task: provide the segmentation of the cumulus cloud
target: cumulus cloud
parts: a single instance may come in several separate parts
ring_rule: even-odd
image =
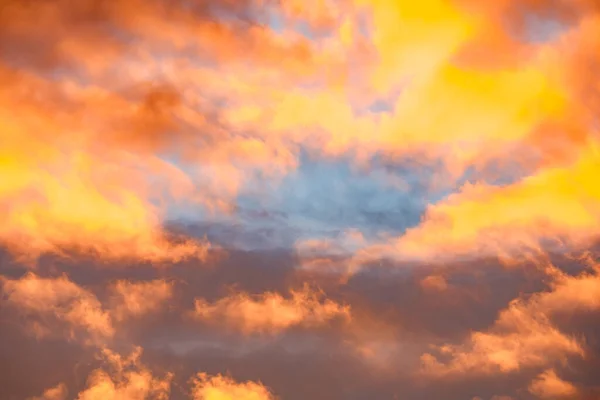
[[[38,338],[64,334],[71,339],[76,339],[80,338],[85,341],[99,342],[110,339],[115,333],[110,314],[102,308],[102,305],[95,295],[74,283],[65,276],[57,278],[42,278],[32,273],[28,273],[20,279],[12,279],[2,278],[2,291],[5,297],[6,304],[24,314],[27,331]]]
[[[131,317],[139,317],[158,311],[167,304],[173,294],[173,284],[162,280],[153,280],[155,281],[141,282],[117,281],[110,287],[112,308],[111,313],[116,320],[122,320]]]
[[[262,333],[275,334],[295,326],[316,326],[323,325],[334,319],[350,320],[351,315],[349,306],[337,303],[330,299],[325,298],[322,292],[312,290],[306,285],[302,290],[291,291],[289,296],[285,297],[277,293],[268,292],[255,296],[251,296],[245,293],[236,293],[211,303],[203,299],[195,299],[194,318],[214,324],[222,323],[244,333]]]
[[[66,400],[68,395],[68,389],[64,383],[60,383],[55,386],[44,391],[44,393],[40,396],[32,397],[27,400]]]
[[[133,400],[151,399],[156,400],[165,400],[169,398],[172,375],[167,373],[165,377],[155,377],[139,360],[141,353],[141,348],[137,348],[133,353],[126,357],[122,356],[107,349],[103,350],[109,372],[102,368],[94,370],[87,379],[87,387],[76,396],[78,400],[122,399]]]
[[[422,356],[423,373],[439,376],[470,374],[483,374],[510,373],[526,368],[549,367],[559,362],[564,362],[570,357],[585,357],[585,345],[576,337],[563,332],[554,321],[561,313],[573,314],[579,312],[598,311],[600,304],[597,300],[600,288],[600,281],[597,274],[584,273],[575,277],[559,274],[553,282],[549,291],[532,294],[529,298],[519,298],[512,301],[506,309],[502,310],[491,328],[484,332],[473,332],[463,345],[445,345],[438,348],[440,357],[449,359],[446,363],[428,353]]]
[[[5,304],[23,315],[26,330],[37,338],[52,337],[59,337],[63,334],[71,340],[80,340],[87,344],[101,345],[112,339],[120,328],[135,319],[159,312],[166,307],[173,294],[173,283],[164,280],[138,281],[117,280],[107,286],[108,297],[104,303],[91,291],[70,280],[66,275],[56,278],[44,278],[30,272],[19,279],[0,277]]]
[[[577,388],[572,384],[559,378],[554,370],[550,369],[541,374],[532,382],[528,388],[529,392],[541,399],[550,399],[573,398],[577,396]]]
[[[197,400],[274,400],[277,398],[271,393],[269,389],[260,383],[252,382],[236,382],[230,377],[220,375],[210,376],[204,373],[199,373],[191,380],[192,386],[192,399]]]

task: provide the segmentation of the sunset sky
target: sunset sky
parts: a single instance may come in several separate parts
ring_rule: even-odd
[[[599,400],[600,388],[600,2],[592,0],[4,0],[0,2],[0,400]]]

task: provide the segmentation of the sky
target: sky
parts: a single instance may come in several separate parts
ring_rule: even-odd
[[[120,2],[101,0],[5,0],[0,7],[0,400],[363,400],[591,400],[600,399],[600,134],[600,6],[596,0],[463,1],[459,0],[132,0]]]

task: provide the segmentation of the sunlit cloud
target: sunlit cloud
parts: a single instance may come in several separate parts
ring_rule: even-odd
[[[0,361],[0,386],[8,398],[57,400],[234,399],[238,400],[381,398],[464,400],[561,399],[583,400],[599,397],[597,317],[599,312],[600,168],[600,10],[596,0],[508,1],[425,0],[418,2],[388,0],[228,0],[34,1],[8,0],[0,11]]]
[[[20,279],[16,280],[2,278],[2,291],[7,305],[16,309],[25,315],[26,331],[39,338],[63,334],[70,339],[82,338],[84,341],[101,342],[114,336],[115,330],[109,313],[103,309],[102,305],[95,295],[74,283],[65,276],[54,279],[41,278],[32,273],[30,273]]]
[[[218,375],[216,376],[210,376],[204,373],[200,373],[191,380],[193,388],[192,391],[192,399],[197,400],[232,400],[236,399],[243,400],[273,400],[277,398],[271,393],[269,389],[260,383],[252,382],[236,382],[230,377]]]
[[[66,400],[68,395],[68,389],[64,383],[60,383],[55,386],[44,391],[42,395],[29,398],[28,400]]]
[[[574,385],[559,378],[554,370],[547,370],[538,376],[530,385],[528,389],[533,394],[539,398],[544,399],[569,398],[577,397],[577,389]]]
[[[193,315],[196,319],[218,324],[221,320],[225,325],[249,334],[254,333],[268,333],[275,334],[295,326],[316,326],[323,325],[334,319],[349,320],[351,316],[350,306],[339,304],[324,297],[323,293],[305,287],[299,291],[292,290],[289,296],[284,297],[277,293],[267,292],[257,296],[251,296],[245,293],[236,293],[230,296],[218,300],[212,304],[203,299],[196,299]]]
[[[160,311],[170,299],[173,294],[173,284],[162,280],[157,280],[146,282],[135,282],[121,281],[115,282],[110,289],[112,293],[112,315],[118,320],[122,320],[131,317],[138,317]]]
[[[448,362],[441,362],[434,356],[428,353],[422,356],[423,373],[440,376],[468,374],[485,374],[508,373],[531,367],[548,367],[565,360],[569,357],[585,357],[585,344],[578,338],[563,332],[553,321],[557,315],[583,312],[598,311],[600,306],[597,300],[600,292],[600,281],[596,273],[585,273],[574,277],[558,274],[549,291],[535,293],[527,299],[514,299],[507,308],[501,311],[493,325],[488,331],[471,333],[466,343],[458,346],[449,344],[441,346],[437,349],[441,358],[450,357]],[[544,386],[543,381],[536,386],[541,391]]]
[[[165,377],[155,377],[139,360],[142,350],[138,348],[126,358],[109,350],[104,350],[104,355],[109,372],[103,368],[94,370],[87,379],[87,387],[78,394],[77,400],[124,399],[138,400],[146,399],[161,400],[169,398],[172,375],[167,373]]]

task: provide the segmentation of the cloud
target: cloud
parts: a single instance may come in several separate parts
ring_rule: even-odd
[[[577,397],[577,388],[572,384],[559,378],[554,370],[550,369],[539,375],[530,385],[528,389],[530,393],[541,399],[549,399],[572,398]]]
[[[38,338],[66,335],[70,340],[80,340],[88,344],[105,345],[126,325],[133,320],[158,312],[166,307],[173,294],[173,283],[158,279],[157,280],[132,282],[125,280],[118,280],[108,285],[108,298],[104,305],[93,292],[80,286],[65,275],[57,278],[43,278],[30,272],[19,279],[2,278],[2,291],[5,303],[20,314],[23,314],[27,331]]]
[[[53,83],[23,72],[9,73],[4,69],[0,72],[7,81],[7,86],[0,96],[5,112],[0,119],[3,129],[2,170],[10,177],[0,185],[0,206],[5,211],[0,236],[0,240],[12,250],[20,254],[33,256],[50,251],[67,254],[72,251],[91,252],[105,258],[140,258],[154,261],[179,259],[196,255],[202,257],[206,252],[206,244],[186,238],[175,240],[162,231],[159,209],[151,203],[150,193],[144,186],[148,184],[148,172],[152,172],[170,179],[170,187],[185,186],[186,179],[183,173],[155,155],[127,153],[117,147],[110,147],[110,141],[98,142],[94,136],[103,130],[100,126],[89,123],[83,124],[81,120],[102,118],[107,124],[112,119],[115,124],[123,123],[123,118],[102,110],[114,107],[130,110],[132,104],[116,95],[99,88],[94,89],[79,87],[66,83]],[[69,139],[67,132],[80,132],[76,140]],[[28,95],[33,91],[37,93],[37,100]],[[94,117],[89,113],[100,112]]]
[[[212,270],[193,265],[157,270],[152,265],[122,270],[103,266],[61,265],[61,270],[69,270],[70,282],[97,299],[115,331],[112,339],[90,340],[87,328],[56,318],[49,312],[24,313],[5,292],[0,318],[5,328],[0,333],[0,364],[12,366],[0,375],[0,385],[17,398],[37,396],[62,381],[75,399],[77,393],[136,394],[134,387],[151,397],[152,385],[143,382],[164,381],[168,370],[172,373],[171,398],[189,398],[194,387],[186,380],[201,370],[209,376],[233,376],[238,383],[259,382],[271,393],[290,400],[306,398],[325,399],[346,398],[349,392],[365,397],[446,398],[450,400],[469,399],[476,395],[489,400],[495,393],[519,398],[540,373],[553,368],[558,376],[581,388],[582,399],[594,385],[595,329],[597,273],[576,258],[561,266],[570,273],[550,268],[545,272],[531,267],[506,269],[501,265],[482,261],[437,267],[366,269],[340,285],[336,275],[286,269],[286,256],[245,253],[222,261]],[[115,318],[117,305],[130,304],[122,296],[144,293],[146,300],[154,300],[151,288],[163,286],[168,281],[172,294],[157,310],[138,315],[125,312],[122,319]],[[199,296],[216,310],[192,325],[186,315],[190,303]],[[22,323],[38,319],[55,332],[41,341],[22,333]],[[315,290],[298,290],[301,301],[294,303],[293,293],[286,293],[292,282],[311,281],[324,288],[327,297]],[[427,290],[419,284],[428,276],[443,276],[447,284],[446,290]],[[335,313],[316,311],[329,300],[338,306]],[[131,345],[143,345],[144,353],[129,357],[127,353]],[[218,297],[233,282],[238,284],[228,297]],[[423,353],[431,354],[430,365],[420,364]],[[84,341],[66,341],[72,328],[78,335],[74,338]],[[113,292],[120,281],[122,291]],[[507,308],[505,302],[517,297]],[[38,272],[47,274],[46,265]],[[222,301],[230,307],[216,306]],[[96,352],[102,356],[94,362]]]
[[[154,281],[142,282],[116,281],[110,288],[112,308],[111,315],[117,320],[122,320],[133,317],[138,317],[159,311],[163,307],[168,303],[173,294],[173,284],[163,280],[152,280]]]
[[[463,345],[443,345],[437,349],[443,361],[428,353],[422,356],[423,372],[435,376],[447,376],[469,374],[491,374],[516,372],[526,368],[550,367],[558,362],[564,362],[570,357],[585,357],[586,352],[584,343],[576,337],[563,332],[555,321],[559,315],[598,311],[600,306],[597,300],[600,289],[600,282],[597,273],[583,273],[578,276],[569,276],[558,273],[553,282],[549,291],[534,293],[528,298],[519,298],[512,301],[507,308],[501,311],[493,325],[488,331],[472,333]]]
[[[64,383],[60,383],[55,386],[44,391],[44,393],[40,396],[32,397],[27,400],[66,400],[68,395],[68,389]]]
[[[235,212],[237,196],[267,176],[273,183],[297,168],[303,149],[316,155],[365,161],[377,155],[392,157],[417,157],[425,165],[442,161],[442,172],[456,181],[468,168],[501,159],[508,149],[529,165],[531,145],[547,150],[556,142],[580,144],[587,135],[580,129],[558,129],[552,140],[536,131],[547,125],[568,128],[587,118],[573,118],[585,81],[575,86],[561,78],[582,62],[583,54],[569,54],[557,68],[561,79],[556,78],[554,64],[565,44],[552,42],[515,66],[492,70],[453,64],[456,53],[493,29],[498,37],[502,31],[498,16],[507,13],[517,20],[530,10],[544,8],[533,3],[523,10],[505,4],[470,8],[461,2],[432,0],[422,5],[398,5],[393,2],[321,2],[310,12],[291,0],[280,2],[166,2],[158,0],[122,5],[85,1],[73,9],[59,0],[27,6],[12,1],[3,13],[2,46],[7,50],[2,59],[2,74],[6,84],[1,101],[3,138],[7,146],[2,155],[4,173],[13,177],[0,186],[0,203],[7,212],[0,238],[18,253],[92,251],[104,257],[141,259],[158,262],[205,256],[206,245],[186,238],[174,240],[161,228],[171,203],[190,203],[217,212]],[[402,90],[390,100],[389,113],[372,113],[357,104],[356,97],[375,104],[400,86]],[[335,27],[344,20],[347,29],[341,44]],[[282,17],[287,26],[279,30],[274,26],[273,15]],[[583,44],[583,25],[569,34]],[[310,35],[295,25],[301,22],[311,27]],[[364,61],[362,68],[354,67],[357,56]]]
[[[165,400],[169,398],[172,375],[168,374],[162,378],[155,377],[139,360],[142,349],[138,348],[127,358],[108,350],[103,351],[107,363],[112,372],[108,372],[104,369],[95,369],[87,379],[87,388],[78,394],[77,400],[98,400],[102,399],[121,400],[141,400],[145,399],[160,400]]]
[[[104,2],[84,1],[73,7],[58,1],[25,5],[12,1],[4,7],[0,44],[3,49],[0,72],[4,87],[0,95],[3,150],[0,155],[3,173],[11,177],[0,186],[0,206],[4,211],[0,239],[15,252],[35,255],[45,252],[93,251],[101,257],[142,259],[156,262],[180,260],[187,257],[204,257],[206,245],[187,238],[174,240],[161,229],[165,210],[156,203],[164,203],[165,197],[182,196],[211,207],[227,208],[244,178],[242,171],[225,164],[237,158],[261,165],[261,158],[279,157],[276,151],[253,139],[233,138],[229,141],[212,140],[208,131],[217,129],[207,110],[192,109],[188,98],[181,93],[182,88],[156,76],[133,77],[123,82],[115,77],[114,65],[137,69],[145,62],[143,51],[159,51],[162,43],[169,44],[162,50],[172,55],[179,46],[194,45],[204,49],[207,59],[230,59],[229,50],[239,57],[243,48],[257,39],[257,61],[271,56],[271,50],[285,55],[287,46],[276,44],[270,32],[251,21],[253,2],[139,2],[135,5],[112,5]],[[211,170],[199,190],[182,169],[165,160],[166,155],[195,162],[204,157]],[[228,22],[215,24],[216,16],[229,16]],[[294,164],[284,149],[282,164]],[[65,75],[47,75],[58,69],[65,71]],[[164,14],[169,15],[174,25],[164,23]],[[197,145],[182,148],[188,139]],[[197,130],[206,131],[204,135],[193,134]],[[225,179],[213,179],[213,173]],[[212,149],[204,152],[207,142]],[[237,35],[242,30],[249,35]],[[70,79],[77,74],[81,79]]]
[[[315,326],[324,325],[334,319],[350,320],[351,316],[349,306],[342,305],[324,297],[323,292],[313,291],[306,285],[302,290],[290,290],[290,296],[286,297],[274,292],[266,292],[256,296],[251,296],[245,293],[236,293],[218,300],[212,304],[203,299],[195,299],[194,318],[213,324],[223,324],[247,334],[256,333],[276,334],[287,329],[298,326]]]
[[[458,0],[317,0],[241,0],[22,1],[3,1],[0,23],[0,367],[0,385],[11,398],[145,399],[190,398],[276,399],[425,398],[449,400],[594,397],[600,361],[596,322],[600,304],[598,253],[600,144],[598,140],[600,8],[595,0],[540,0],[477,2]]]
[[[31,272],[19,279],[12,279],[2,278],[2,292],[8,305],[24,315],[28,332],[39,338],[47,336],[53,336],[65,334],[69,339],[81,339],[87,342],[102,342],[113,337],[115,330],[109,313],[103,309],[101,304],[95,295],[72,282],[65,276],[52,279],[41,278]]]
[[[443,276],[437,275],[431,275],[421,280],[420,285],[427,291],[443,291],[448,288],[448,284]]]
[[[484,184],[467,184],[458,192],[436,204],[429,206],[420,225],[408,229],[405,235],[390,244],[399,257],[427,257],[431,256],[481,254],[517,254],[528,248],[538,249],[548,240],[558,240],[568,246],[586,246],[598,236],[596,220],[600,217],[593,205],[599,195],[593,183],[593,177],[597,173],[598,145],[593,143],[576,163],[570,166],[548,168],[508,186],[495,186]]]
[[[229,377],[220,375],[210,376],[204,373],[199,373],[191,380],[192,384],[192,398],[195,400],[275,400],[276,398],[268,389],[260,383],[252,382],[251,381],[238,383]]]

